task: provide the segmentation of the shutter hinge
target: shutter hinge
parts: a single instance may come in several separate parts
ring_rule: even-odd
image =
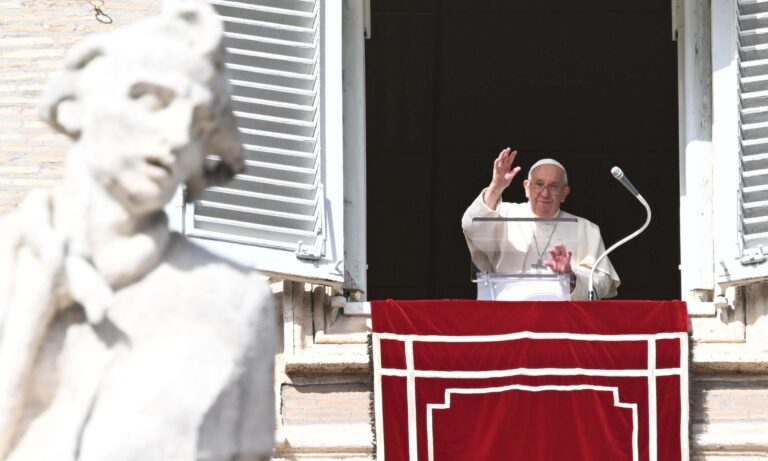
[[[678,41],[679,36],[679,32],[681,28],[680,18],[682,13],[682,9],[681,0],[671,0],[671,23],[672,41]]]
[[[371,9],[370,0],[363,0],[363,12],[364,34],[364,39],[371,39],[372,34],[371,33]]]
[[[299,241],[297,245],[296,254],[296,258],[306,260],[317,260],[321,259],[322,255],[322,251],[317,248],[319,247],[304,247],[302,241]]]
[[[331,300],[331,323],[335,322],[340,312],[344,315],[351,316],[370,316],[370,303],[362,300],[364,299],[364,293],[359,290],[351,290],[342,295],[333,296]]]
[[[319,211],[318,215],[319,223],[316,227],[315,245],[305,247],[303,241],[298,241],[295,255],[299,259],[316,261],[321,259],[325,254],[325,245],[327,237],[327,227],[325,216],[325,201],[324,188],[323,184],[318,184],[317,202],[319,207]]]

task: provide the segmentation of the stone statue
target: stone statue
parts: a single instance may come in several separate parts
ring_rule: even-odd
[[[222,27],[209,5],[190,4],[112,32],[90,36],[67,53],[63,70],[52,78],[43,98],[42,116],[51,126],[73,139],[64,180],[57,189],[31,192],[15,211],[0,218],[0,460],[257,460],[269,458],[274,440],[274,359],[277,325],[271,292],[263,276],[213,255],[169,231],[164,207],[182,182],[190,199],[205,187],[225,180],[243,168],[244,160],[223,76]],[[219,162],[205,161],[208,154],[219,155]]]

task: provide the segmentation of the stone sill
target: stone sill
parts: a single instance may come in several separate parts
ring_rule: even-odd
[[[291,427],[284,427],[276,433],[276,448],[275,457],[285,456],[291,459],[298,454],[312,455],[312,459],[326,455],[334,455],[332,459],[343,459],[349,457],[361,458],[365,459],[372,455],[373,443],[373,430],[370,424],[325,424],[321,425],[295,425]]]
[[[693,345],[693,355],[692,372],[704,372],[761,373],[768,372],[768,350],[758,348],[748,343],[701,343]]]
[[[687,302],[688,308],[688,312],[690,317],[706,316],[707,317],[716,315],[717,312],[715,303],[709,302]],[[345,303],[343,307],[343,314],[349,316],[365,316],[370,317],[371,313],[371,307],[370,302],[350,302]]]
[[[353,374],[370,373],[370,367],[369,356],[366,354],[349,354],[333,355],[327,354],[317,351],[307,351],[291,356],[285,357],[285,371],[288,373],[323,373],[344,374],[349,373]]]

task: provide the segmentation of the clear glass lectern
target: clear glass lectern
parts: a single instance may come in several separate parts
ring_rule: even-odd
[[[555,301],[570,300],[570,277],[568,273],[556,273],[547,264],[552,258],[550,252],[560,245],[566,250],[575,253],[577,218],[515,218],[475,217],[469,229],[465,234],[471,255],[471,278],[477,285],[479,300],[519,301],[526,300]]]

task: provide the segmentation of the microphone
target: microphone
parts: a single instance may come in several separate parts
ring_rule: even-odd
[[[611,169],[611,173],[614,177],[616,179],[629,190],[630,193],[637,197],[641,197],[638,191],[624,174],[624,172],[617,166],[615,166]]]
[[[618,166],[614,166],[611,170],[611,174],[631,193],[636,197],[645,208],[647,215],[645,223],[636,231],[614,244],[600,255],[595,262],[590,272],[588,287],[588,300],[596,300],[598,297],[593,285],[594,279],[594,273],[600,263],[608,254],[621,245],[634,238],[644,231],[651,221],[651,209],[647,202],[632,184],[622,171]]]

